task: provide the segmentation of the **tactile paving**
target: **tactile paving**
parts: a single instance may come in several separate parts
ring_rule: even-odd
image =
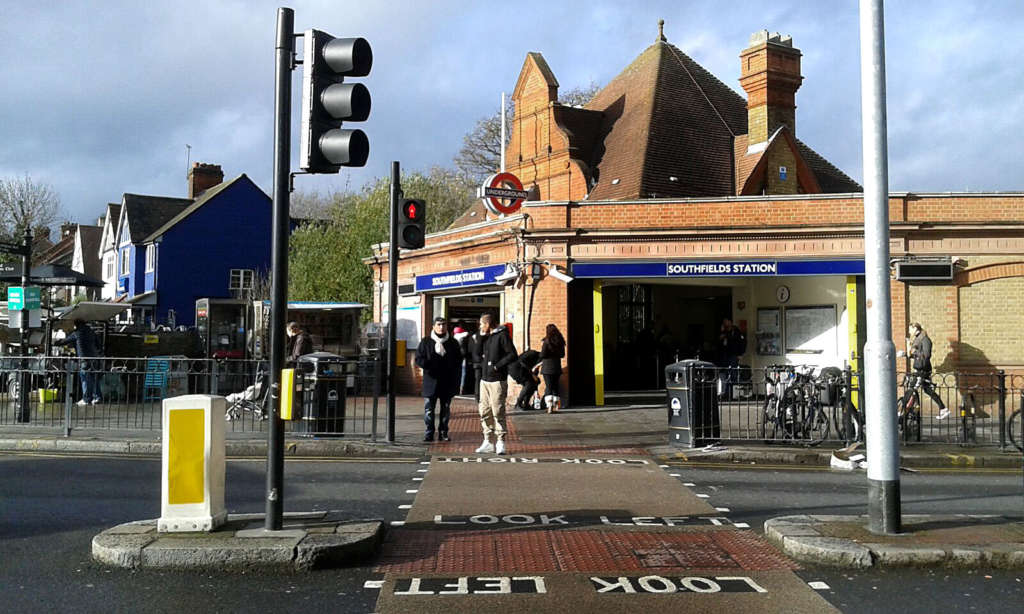
[[[387,573],[459,573],[464,574],[502,572],[620,572],[656,570],[660,573],[681,572],[692,569],[739,569],[751,571],[791,570],[799,567],[753,533],[732,530],[691,532],[677,531],[634,532],[590,530],[555,531],[521,530],[508,532],[419,530],[397,529],[390,532],[385,542],[377,571]]]

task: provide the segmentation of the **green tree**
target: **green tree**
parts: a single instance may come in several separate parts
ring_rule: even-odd
[[[387,242],[390,218],[390,179],[385,177],[367,186],[358,194],[335,194],[327,209],[326,219],[305,224],[292,233],[290,244],[289,275],[290,282],[289,297],[293,300],[336,300],[372,303],[374,282],[371,269],[362,261],[373,254],[372,245]],[[473,189],[470,183],[458,173],[449,169],[434,168],[425,173],[414,172],[403,175],[401,184],[405,196],[426,200],[427,232],[436,232],[447,227],[468,208],[473,199]]]

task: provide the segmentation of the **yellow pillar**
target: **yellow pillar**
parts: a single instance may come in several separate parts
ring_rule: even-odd
[[[854,374],[858,373],[860,359],[858,341],[858,334],[860,323],[857,316],[858,312],[857,276],[846,276],[846,306],[848,322],[848,335],[849,361],[850,367]],[[858,384],[856,375],[854,375],[850,400],[855,407],[859,407],[857,388]]]
[[[594,359],[595,393],[595,405],[604,406],[604,372],[603,349],[603,282],[599,280],[593,280],[593,311],[594,333]]]

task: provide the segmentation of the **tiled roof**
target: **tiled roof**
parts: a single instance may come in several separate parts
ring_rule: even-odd
[[[94,226],[78,225],[78,232],[81,238],[84,269],[83,273],[91,277],[97,278],[101,278],[102,273],[101,262],[98,252],[102,237],[102,228],[98,226]]]
[[[132,243],[142,243],[147,236],[188,207],[193,201],[189,199],[173,198],[131,194],[125,193],[122,202],[128,222]]]
[[[586,109],[603,111],[604,119],[600,140],[588,161],[595,172],[596,184],[588,199],[605,200],[735,195],[742,178],[748,175],[759,159],[758,155],[747,156],[747,111],[745,98],[726,85],[673,45],[658,40],[643,52],[586,105]],[[859,185],[804,144],[798,142],[800,152],[825,192],[853,192],[862,190]]]

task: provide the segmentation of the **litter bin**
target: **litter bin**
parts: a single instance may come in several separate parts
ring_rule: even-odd
[[[714,364],[696,359],[687,359],[669,365],[665,368],[669,433],[669,443],[685,447],[698,447],[706,445],[720,438],[720,421],[717,391],[717,369]]]
[[[298,357],[297,369],[302,375],[302,398],[301,415],[296,426],[296,433],[308,436],[334,436],[343,434],[346,409],[346,393],[347,373],[345,359],[338,355],[326,352],[316,352]]]

